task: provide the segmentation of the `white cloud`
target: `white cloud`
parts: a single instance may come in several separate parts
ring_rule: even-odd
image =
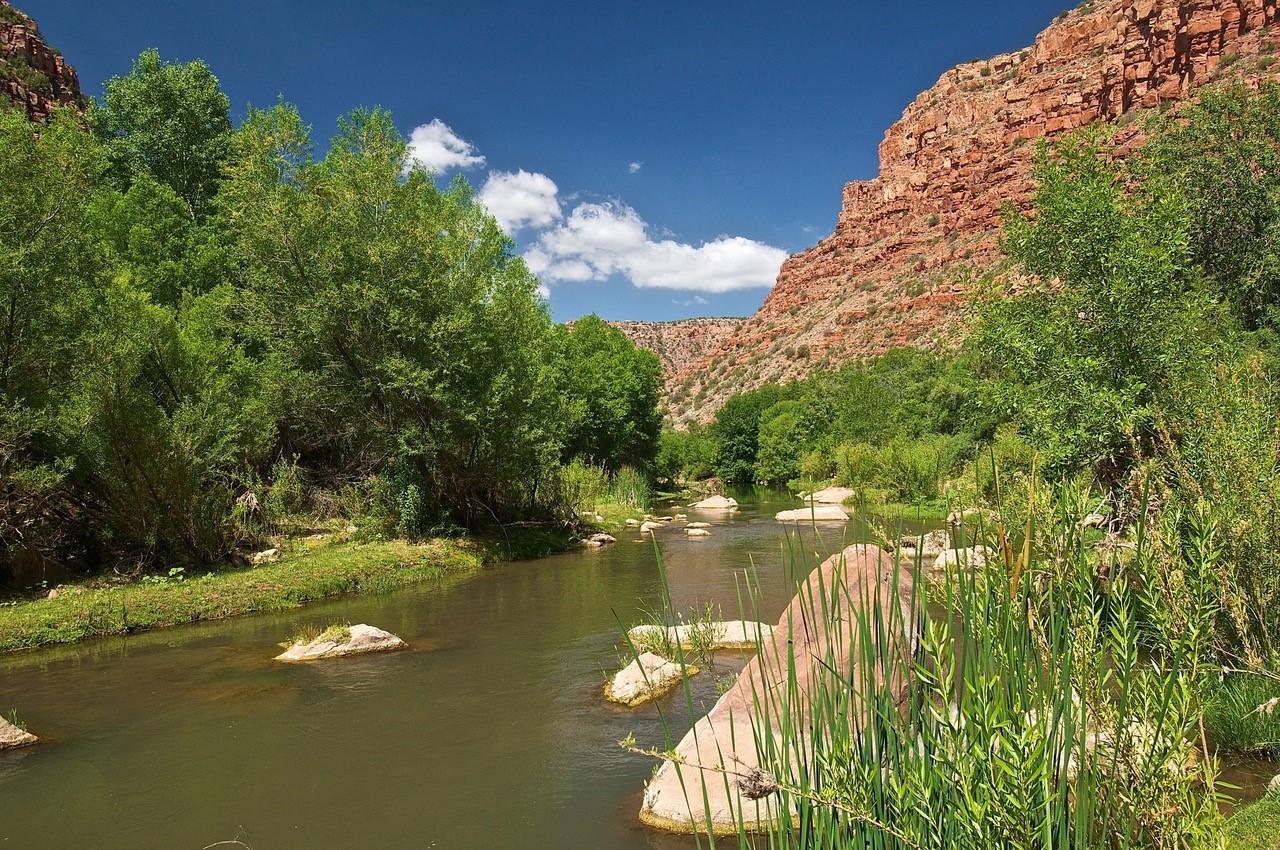
[[[412,131],[409,141],[409,153],[412,158],[433,172],[442,173],[453,168],[465,169],[486,164],[486,160],[471,143],[460,137],[440,119],[436,118],[429,123],[419,126]]]
[[[578,205],[563,223],[543,233],[524,256],[531,270],[547,280],[580,281],[605,278],[620,273],[637,286],[719,293],[740,289],[772,286],[787,251],[741,237],[721,236],[698,247],[668,239],[649,239],[647,225],[634,210],[621,203],[586,203]]]
[[[628,172],[631,174],[635,174],[641,170],[643,163],[636,161],[631,161],[628,166]]]
[[[540,284],[537,288],[537,293],[542,300],[549,301],[550,297],[550,291],[546,284]]]
[[[520,170],[514,173],[497,171],[490,173],[479,195],[481,201],[505,231],[510,234],[524,227],[545,228],[555,223],[562,217],[557,185],[547,175]]]

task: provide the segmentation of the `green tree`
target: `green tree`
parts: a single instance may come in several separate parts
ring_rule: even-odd
[[[1183,197],[1170,183],[1149,175],[1143,180],[1111,156],[1107,136],[1078,136],[1042,151],[1035,172],[1038,183],[1033,216],[1011,216],[1007,228],[1005,248],[1037,282],[1013,297],[991,296],[983,306],[974,342],[1001,385],[1000,395],[1044,454],[1047,470],[1059,473],[1093,466],[1110,483],[1136,458],[1151,453],[1157,403],[1203,366],[1210,346],[1209,329],[1221,326],[1212,302],[1203,296],[1192,258],[1188,209]]]
[[[800,401],[786,400],[771,406],[761,414],[758,436],[758,445],[754,476],[756,480],[775,485],[783,484],[799,475],[801,461],[809,440],[808,410]]]
[[[90,205],[106,163],[99,144],[78,128],[78,115],[58,109],[37,136],[21,112],[0,112],[0,567],[18,547],[52,550],[75,526],[80,507],[64,481],[73,463],[60,421],[75,371],[95,355],[79,344],[80,331],[101,310],[100,283],[105,273],[91,224]]]
[[[615,470],[624,465],[647,468],[656,454],[661,423],[658,407],[661,384],[661,366],[655,354],[638,347],[619,330],[592,314],[556,331],[558,384],[566,409],[567,433],[563,455],[566,461],[576,458]]]
[[[526,508],[543,470],[559,456],[560,421],[546,352],[550,322],[533,277],[462,179],[441,192],[427,172],[409,161],[406,144],[384,111],[357,111],[344,118],[324,160],[314,161],[308,132],[292,107],[251,113],[240,130],[222,196],[246,276],[245,317],[287,380],[294,431],[314,451],[324,451],[347,475],[386,472],[416,491],[415,510],[427,522],[450,517],[469,525]]]
[[[218,190],[224,162],[230,150],[233,127],[229,117],[229,101],[205,62],[165,63],[155,49],[148,49],[139,56],[128,75],[107,80],[101,102],[94,104],[89,113],[89,125],[106,141],[114,177],[125,190],[145,174],[171,189],[185,203],[191,217],[201,218]]]
[[[737,483],[750,483],[756,480],[755,465],[759,450],[759,435],[762,413],[777,402],[794,397],[796,390],[795,385],[766,384],[760,388],[733,396],[722,406],[709,430],[716,447],[715,456],[716,473],[725,480]]]

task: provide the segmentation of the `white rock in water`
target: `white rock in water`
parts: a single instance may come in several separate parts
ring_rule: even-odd
[[[605,695],[610,701],[633,707],[665,695],[681,683],[681,666],[650,652],[644,652],[637,659],[617,673],[611,682],[605,685]],[[698,668],[686,665],[685,669],[691,676],[699,673]]]
[[[693,538],[702,538],[711,536],[711,532],[703,528],[687,528],[686,531],[687,536]]]
[[[783,511],[776,514],[774,519],[784,522],[834,521],[847,521],[850,517],[837,505],[830,505],[814,504],[812,508],[807,508]]]
[[[737,510],[738,504],[734,499],[721,496],[713,496],[692,505],[692,508],[700,510]]]
[[[918,554],[925,563],[933,562],[937,557],[950,549],[950,543],[949,536],[946,531],[936,530],[924,535],[911,537],[904,537],[900,542],[900,549],[903,555],[914,559]]]
[[[645,533],[652,532],[662,527],[662,523],[651,521],[646,521],[640,525],[640,532]]]
[[[978,568],[986,566],[988,559],[994,556],[994,550],[984,546],[978,546],[962,549],[949,549],[938,555],[933,564],[932,573],[940,575],[945,574],[949,569],[953,569],[959,566]]]
[[[711,523],[701,522],[692,522],[687,524],[686,529],[707,529],[711,527]]]
[[[616,538],[606,533],[597,533],[581,541],[584,546],[591,548],[599,548],[611,544],[616,543]]]
[[[691,631],[700,628],[708,628],[713,642],[712,649],[754,649],[760,640],[768,640],[773,636],[774,627],[764,623],[738,620],[734,621],[714,621],[709,624],[687,624],[667,627],[666,641],[671,642],[679,641],[684,648],[692,648]],[[649,624],[633,627],[627,634],[634,644],[648,646],[662,642],[661,626]]]
[[[286,661],[307,661],[394,650],[406,648],[407,644],[398,637],[386,631],[364,624],[357,624],[346,629],[347,634],[345,640],[336,640],[323,635],[309,642],[297,642],[283,653],[277,656],[275,660]]]
[[[0,750],[9,749],[33,744],[38,742],[38,738],[0,717]]]
[[[851,489],[842,487],[830,487],[802,496],[805,501],[826,504],[833,504],[837,505],[841,504],[850,498],[856,495],[855,491]]]
[[[631,518],[627,518],[625,522],[626,527],[630,528],[639,527],[641,523],[641,521]]]

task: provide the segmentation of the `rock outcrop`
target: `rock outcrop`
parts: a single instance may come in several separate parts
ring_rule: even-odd
[[[85,102],[75,70],[67,64],[59,52],[44,41],[35,22],[4,0],[0,0],[0,103],[5,96],[16,107],[23,110],[31,120],[45,120],[56,104],[64,104],[82,108]]]
[[[635,646],[660,649],[677,643],[685,649],[691,649],[697,644],[702,644],[705,649],[755,650],[762,640],[768,640],[773,634],[774,626],[752,621],[732,620],[728,621],[714,621],[703,624],[686,624],[666,627],[664,636],[662,627],[652,624],[638,625],[629,630],[628,636]]]
[[[0,750],[4,750],[33,744],[38,742],[38,738],[15,725],[0,716]]]
[[[683,672],[680,665],[649,652],[644,652],[635,660],[618,672],[605,687],[605,696],[609,701],[630,707],[634,707],[662,697],[679,686],[685,673],[691,677],[699,672],[697,667],[686,665]]]
[[[408,645],[396,635],[366,624],[358,624],[348,627],[331,627],[313,640],[296,642],[274,660],[282,661],[308,661],[405,649]]]
[[[651,351],[657,355],[663,368],[664,377],[682,373],[711,353],[746,320],[742,318],[693,318],[667,322],[612,321],[608,323],[619,329],[637,346]]]
[[[774,629],[734,683],[704,719],[699,720],[674,750],[678,760],[665,762],[646,787],[639,818],[648,825],[678,832],[706,831],[708,821],[714,832],[734,835],[740,825],[748,831],[762,827],[782,816],[777,794],[771,792],[769,774],[760,772],[759,751],[771,748],[801,746],[801,741],[780,742],[777,718],[756,709],[753,695],[768,695],[771,708],[781,703],[776,695],[793,692],[798,703],[790,713],[795,728],[802,728],[808,702],[824,688],[848,686],[832,670],[844,673],[865,648],[874,658],[879,650],[858,646],[852,637],[856,632],[857,605],[875,604],[888,618],[897,607],[905,624],[914,623],[910,571],[899,571],[896,560],[875,546],[854,545],[827,560],[810,574]],[[813,628],[809,625],[826,616],[831,628]],[[788,681],[788,670],[795,669],[794,692]],[[766,726],[776,731],[764,738]]]
[[[1277,0],[1094,0],[1060,16],[1026,49],[955,67],[913,102],[887,132],[879,150],[880,176],[846,185],[835,233],[786,261],[766,302],[713,352],[667,382],[675,422],[710,419],[730,394],[906,344],[931,349],[952,345],[960,334],[959,318],[976,281],[1002,269],[998,240],[1002,204],[1025,209],[1034,188],[1030,175],[1037,140],[1073,131],[1099,119],[1121,124],[1121,146],[1140,143],[1140,114],[1178,102],[1202,84],[1233,76],[1253,82],[1279,71],[1280,32],[1276,28]]]

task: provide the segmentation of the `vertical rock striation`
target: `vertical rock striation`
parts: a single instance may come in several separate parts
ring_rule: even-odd
[[[1119,124],[1122,144],[1140,144],[1140,112],[1168,106],[1188,96],[1198,85],[1233,76],[1254,82],[1268,75],[1280,47],[1276,0],[1095,0],[1062,15],[1028,49],[954,67],[911,103],[879,147],[880,177],[846,185],[836,232],[812,248],[788,258],[762,308],[708,355],[669,380],[675,420],[708,419],[730,394],[770,381],[803,375],[813,368],[876,354],[894,346],[944,347],[957,339],[959,315],[975,280],[1001,268],[998,235],[1002,205],[1025,208],[1034,188],[1030,175],[1037,140],[1070,132],[1101,119]]]

